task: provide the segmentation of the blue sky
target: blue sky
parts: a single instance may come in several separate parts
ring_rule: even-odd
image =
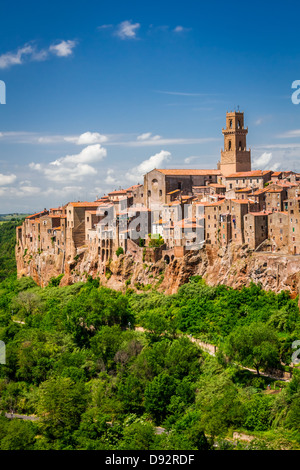
[[[1,2],[0,79],[6,83],[6,105],[0,105],[0,213],[15,211],[31,212],[75,200],[91,200],[111,190],[142,181],[142,174],[154,167],[185,168],[216,168],[223,142],[221,130],[225,125],[225,112],[238,108],[245,112],[245,122],[249,129],[248,140],[252,153],[253,168],[300,170],[300,106],[292,103],[292,82],[300,78],[299,21],[300,6],[292,2],[263,2],[183,1],[63,1]]]

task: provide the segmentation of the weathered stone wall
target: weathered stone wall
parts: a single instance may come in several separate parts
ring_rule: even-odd
[[[39,285],[46,286],[51,278],[65,272],[60,285],[65,285],[80,281],[86,280],[88,275],[100,278],[101,282],[109,287],[120,290],[138,285],[157,285],[158,290],[171,294],[177,292],[179,287],[187,282],[191,276],[201,275],[209,285],[216,285],[223,284],[236,288],[250,285],[251,281],[262,285],[263,289],[277,292],[288,290],[293,298],[299,294],[300,270],[300,256],[284,255],[267,252],[254,252],[248,249],[246,245],[241,247],[232,244],[228,247],[219,249],[209,246],[201,250],[189,251],[182,257],[168,260],[149,261],[143,260],[143,248],[136,247],[136,253],[121,255],[106,266],[100,263],[97,253],[92,253],[87,250],[82,250],[77,259],[69,261],[64,260],[63,253],[57,255],[42,253],[33,255],[28,252],[25,256],[21,249],[16,249],[18,276],[31,276]]]

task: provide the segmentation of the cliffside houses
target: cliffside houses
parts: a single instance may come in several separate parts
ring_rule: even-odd
[[[17,227],[17,251],[23,253],[40,253],[45,252],[57,255],[62,253],[66,262],[71,261],[79,254],[88,250],[97,261],[98,265],[104,267],[110,260],[115,258],[117,249],[121,247],[123,251],[141,255],[143,248],[149,244],[149,236],[162,238],[164,243],[157,252],[167,260],[184,255],[188,249],[200,249],[206,245],[216,249],[232,244],[246,245],[252,250],[263,249],[268,251],[300,255],[300,174],[291,171],[251,170],[251,154],[246,145],[248,129],[244,127],[244,114],[240,112],[226,113],[226,128],[221,130],[224,136],[224,147],[221,151],[221,159],[216,169],[154,169],[145,175],[143,184],[137,184],[128,188],[115,190],[92,202],[84,201],[70,202],[61,207],[53,208],[28,216],[22,226]]]

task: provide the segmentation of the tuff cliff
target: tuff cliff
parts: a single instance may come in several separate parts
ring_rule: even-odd
[[[279,292],[287,289],[293,297],[298,296],[300,285],[300,257],[284,254],[250,251],[247,246],[236,246],[232,244],[225,249],[216,250],[208,246],[201,250],[188,252],[181,258],[175,258],[168,263],[162,259],[155,262],[155,257],[149,261],[142,249],[131,250],[126,255],[122,255],[103,266],[99,262],[98,257],[83,249],[73,260],[65,260],[63,254],[57,255],[46,253],[23,253],[16,249],[18,276],[31,276],[40,286],[46,286],[50,280],[64,273],[60,284],[65,285],[86,280],[88,276],[99,277],[102,284],[115,289],[120,290],[130,287],[139,291],[154,287],[168,294],[175,293],[192,275],[201,275],[209,285],[225,284],[234,288],[239,288],[249,285],[251,281],[261,284],[264,289]]]

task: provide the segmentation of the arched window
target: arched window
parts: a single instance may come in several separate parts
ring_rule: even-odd
[[[242,149],[242,143],[243,142],[239,141],[239,148]]]
[[[240,120],[238,120],[238,126],[236,127],[240,128],[241,127],[240,122]]]
[[[230,120],[229,123],[229,127],[232,128],[232,120]]]
[[[228,145],[228,150],[231,150],[231,140],[229,140]]]

